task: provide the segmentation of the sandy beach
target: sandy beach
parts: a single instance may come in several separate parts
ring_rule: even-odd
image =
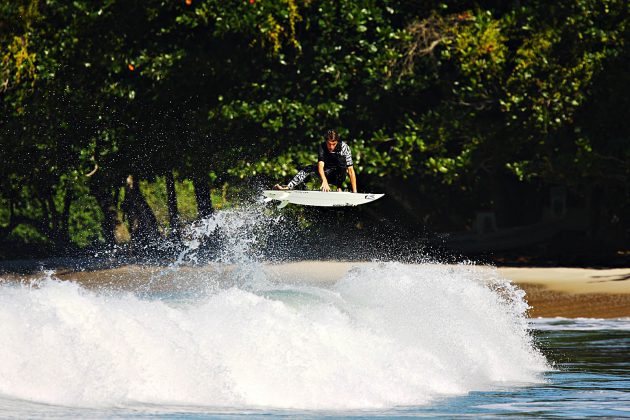
[[[526,299],[531,308],[529,312],[529,317],[606,318],[630,317],[630,268],[598,269],[583,268],[543,267],[501,267],[471,266],[475,269],[497,272],[502,277],[510,280],[526,292]],[[125,290],[135,290],[149,286],[154,289],[172,287],[177,272],[167,268],[152,266],[128,265],[112,268],[96,268],[88,270],[80,270],[70,264],[66,266],[62,264],[55,269],[55,277],[64,280],[70,280],[92,289],[103,288]],[[269,264],[264,266],[266,276],[272,280],[281,281],[288,279],[307,284],[323,284],[335,282],[350,270],[358,265],[370,263],[304,261],[280,264]],[[181,284],[177,287],[193,286],[205,280],[204,272],[211,273],[215,277],[223,271],[211,266],[205,267],[181,267],[177,269],[178,283],[182,281],[181,271],[190,271],[191,276],[183,276],[186,280],[186,284]],[[41,274],[16,274],[12,269],[14,265],[0,264],[0,281],[5,282],[21,281],[35,277],[41,278]],[[159,274],[160,281],[155,283],[156,274]]]
[[[532,308],[529,313],[531,317],[567,317],[571,318],[580,317],[605,318],[630,317],[630,268],[600,269],[574,268],[525,268],[503,267],[498,269],[501,275],[519,285],[527,294],[526,299]]]

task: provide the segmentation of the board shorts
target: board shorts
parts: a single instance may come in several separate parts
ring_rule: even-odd
[[[324,172],[328,181],[328,183],[340,188],[345,181],[347,173],[347,168],[339,167],[332,167],[328,168],[324,168]],[[318,173],[318,165],[309,165],[302,168],[290,182],[287,186],[291,189],[295,188],[298,185],[302,184],[308,177]]]

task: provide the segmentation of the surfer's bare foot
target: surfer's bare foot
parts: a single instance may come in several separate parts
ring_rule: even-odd
[[[343,189],[339,188],[338,187],[337,192],[342,192],[342,190]]]
[[[284,186],[279,184],[277,184],[273,186],[273,189],[276,190],[287,190],[289,189],[288,186]]]

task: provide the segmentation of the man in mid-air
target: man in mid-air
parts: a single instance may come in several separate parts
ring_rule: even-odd
[[[344,142],[339,140],[339,134],[334,130],[328,130],[325,137],[325,142],[320,143],[318,150],[318,161],[317,165],[310,165],[302,168],[286,186],[276,184],[273,189],[282,190],[289,190],[304,182],[308,177],[317,172],[322,180],[321,190],[327,192],[331,191],[330,184],[336,186],[338,191],[342,191],[341,186],[344,182],[346,178],[346,172],[350,177],[352,192],[357,193],[357,188],[356,175],[354,170],[351,151],[348,145]]]

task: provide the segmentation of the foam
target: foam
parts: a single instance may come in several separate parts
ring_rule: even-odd
[[[137,403],[191,405],[207,407],[325,409],[368,409],[427,404],[437,397],[514,384],[539,382],[548,365],[532,343],[528,330],[522,291],[490,271],[490,276],[467,266],[415,265],[383,263],[354,267],[331,286],[297,285],[288,277],[277,283],[265,281],[263,271],[255,268],[237,272],[239,281],[216,287],[216,279],[208,278],[207,282],[214,285],[211,292],[193,299],[163,298],[141,294],[89,291],[74,283],[43,277],[37,287],[0,285],[0,394],[12,398],[70,406],[113,406]],[[212,276],[206,271],[194,274],[189,269],[176,275]]]

